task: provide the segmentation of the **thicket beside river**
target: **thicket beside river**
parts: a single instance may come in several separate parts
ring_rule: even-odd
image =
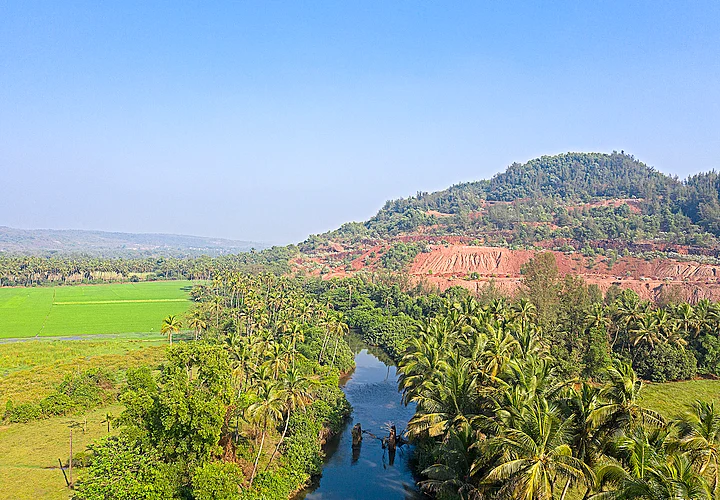
[[[253,278],[230,272],[197,291],[193,325],[198,328],[200,340],[179,343],[167,348],[166,359],[158,375],[146,367],[129,370],[119,398],[125,409],[114,424],[121,426],[120,432],[92,445],[89,463],[76,484],[76,497],[82,499],[111,498],[145,499],[178,498],[212,499],[231,498],[286,499],[321,470],[321,440],[338,429],[350,409],[338,384],[340,374],[353,368],[352,355],[343,336],[348,331],[340,315],[303,293],[296,281],[269,275]]]

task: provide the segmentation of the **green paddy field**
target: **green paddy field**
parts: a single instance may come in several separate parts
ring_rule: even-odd
[[[0,338],[18,338],[120,333],[143,333],[158,332],[161,322],[167,315],[185,313],[191,304],[189,293],[194,283],[190,281],[155,282],[26,288],[0,288]]]

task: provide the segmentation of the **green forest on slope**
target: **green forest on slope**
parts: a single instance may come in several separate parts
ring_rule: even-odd
[[[505,171],[488,180],[457,184],[445,190],[432,193],[419,192],[414,196],[390,201],[373,217],[364,223],[350,222],[331,232],[312,236],[300,247],[307,250],[330,240],[353,241],[369,238],[382,239],[412,232],[423,226],[430,229],[429,234],[444,235],[483,235],[487,243],[528,245],[546,240],[565,239],[572,241],[578,249],[589,241],[611,239],[629,243],[641,240],[652,240],[705,247],[714,246],[720,233],[720,181],[715,171],[694,175],[682,181],[664,174],[626,154],[614,152],[610,154],[598,153],[570,153],[538,158],[523,164],[514,163]],[[627,204],[602,206],[601,200],[631,200],[639,210],[634,210]]]

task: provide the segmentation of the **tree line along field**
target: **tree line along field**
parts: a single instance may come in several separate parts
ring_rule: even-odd
[[[173,281],[54,287],[10,288],[0,288],[0,338],[15,338],[65,336],[117,333],[158,332],[162,321],[166,316],[185,313],[191,304],[189,293],[194,281],[179,280]]]

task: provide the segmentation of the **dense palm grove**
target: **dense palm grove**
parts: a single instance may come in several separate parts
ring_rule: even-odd
[[[718,446],[720,442],[720,410],[711,403],[698,402],[676,420],[666,422],[659,414],[642,407],[638,399],[642,386],[630,364],[617,360],[596,374],[596,382],[562,376],[550,351],[549,340],[537,324],[537,309],[527,300],[509,304],[501,300],[482,307],[472,298],[459,303],[448,304],[443,312],[424,322],[399,363],[404,401],[417,401],[417,411],[409,426],[409,433],[418,441],[419,459],[424,465],[424,488],[442,498],[522,498],[529,499],[574,498],[641,498],[645,499],[718,498]]]
[[[604,295],[574,276],[560,277],[547,255],[540,255],[526,268],[523,292],[517,299],[504,298],[489,286],[475,299],[463,289],[450,289],[439,297],[417,289],[404,292],[401,284],[358,278],[305,283],[305,288],[344,311],[349,322],[368,342],[380,345],[399,362],[404,401],[417,403],[417,412],[408,429],[416,444],[416,458],[424,490],[439,498],[599,498],[719,498],[717,457],[720,441],[720,409],[712,402],[696,402],[684,413],[669,421],[641,404],[642,379],[660,381],[690,378],[698,374],[718,375],[720,314],[719,305],[705,301],[692,304],[672,301],[660,305],[640,300],[634,292],[612,289]]]
[[[214,499],[247,498],[285,498],[306,483],[311,475],[321,472],[321,435],[337,430],[349,409],[338,384],[338,374],[352,369],[352,357],[344,337],[348,330],[341,315],[306,295],[294,280],[267,275],[252,277],[228,272],[196,290],[197,307],[186,320],[198,339],[167,347],[167,360],[158,377],[147,367],[128,372],[127,384],[120,397],[126,408],[117,422],[122,425],[121,433],[92,446],[92,458],[83,481],[77,485],[77,498],[97,499],[104,498],[153,499],[176,498]],[[180,318],[167,318],[163,329],[172,341],[173,331],[179,328]]]
[[[690,379],[698,375],[720,376],[720,306],[703,299],[692,305],[669,295],[661,305],[642,300],[632,291],[611,287],[604,295],[597,286],[586,284],[579,276],[560,276],[552,254],[544,253],[529,261],[524,270],[523,285],[517,299],[534,308],[533,323],[542,330],[557,370],[565,377],[598,378],[598,373],[608,366],[614,358],[630,363],[641,378],[655,382]],[[359,332],[367,342],[381,346],[398,361],[402,355],[405,340],[414,335],[417,323],[441,312],[443,300],[462,302],[471,296],[468,291],[459,287],[450,288],[441,294],[423,289],[421,285],[410,288],[400,277],[395,280],[381,280],[372,275],[357,275],[352,278],[324,281],[308,280],[304,286],[309,293],[333,304],[335,309],[345,314],[348,324]],[[477,299],[482,304],[496,303],[498,299],[507,299],[491,283],[479,291]]]
[[[183,258],[161,256],[132,259],[124,258],[107,258],[85,255],[32,256],[4,254],[0,252],[0,286],[31,286],[49,284],[99,283],[108,281],[174,279],[210,279],[225,272],[234,272],[257,273],[261,271],[279,273],[283,273],[289,271],[288,260],[297,253],[297,249],[292,245],[284,247],[275,247],[261,251],[211,257],[207,256]]]

